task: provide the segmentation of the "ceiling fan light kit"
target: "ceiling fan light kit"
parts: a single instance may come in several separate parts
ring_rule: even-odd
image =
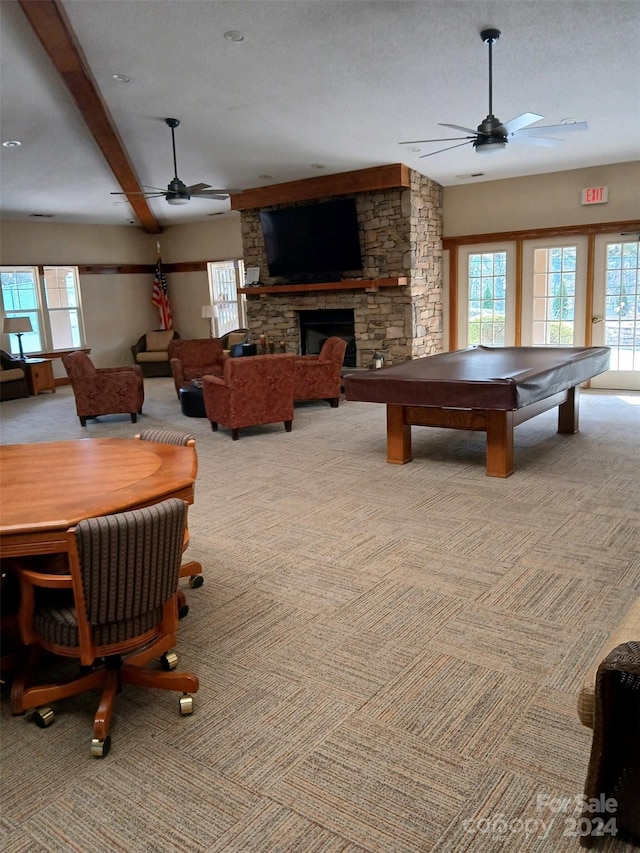
[[[481,30],[480,35],[484,43],[488,45],[489,110],[487,116],[475,129],[454,124],[438,123],[441,126],[468,133],[469,136],[406,141],[400,145],[415,145],[435,142],[452,141],[458,144],[421,155],[420,159],[460,147],[471,143],[477,153],[485,154],[498,152],[506,149],[510,137],[515,141],[546,147],[554,147],[562,144],[562,140],[546,137],[539,134],[558,133],[568,130],[588,130],[587,122],[577,122],[557,125],[529,127],[544,117],[536,113],[527,112],[503,124],[493,113],[493,74],[492,51],[493,44],[498,40],[501,34],[500,30],[493,28]]]

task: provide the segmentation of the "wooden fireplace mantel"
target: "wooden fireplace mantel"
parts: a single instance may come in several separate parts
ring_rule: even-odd
[[[363,290],[375,292],[380,288],[393,287],[405,287],[408,283],[408,277],[390,277],[377,279],[353,279],[329,282],[320,282],[308,284],[289,284],[245,287],[239,288],[239,292],[248,296],[281,295],[292,293],[308,293],[316,291]]]

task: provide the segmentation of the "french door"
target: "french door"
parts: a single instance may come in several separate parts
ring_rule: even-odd
[[[588,248],[588,238],[584,236],[570,238],[531,240],[523,242],[521,320],[520,346],[585,346],[586,310],[586,275]]]
[[[595,242],[592,326],[592,344],[611,346],[610,370],[591,380],[591,387],[626,390],[640,390],[640,241],[635,237],[614,234],[597,236]]]

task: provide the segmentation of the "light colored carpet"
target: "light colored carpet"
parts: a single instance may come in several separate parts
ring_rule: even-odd
[[[115,851],[275,853],[417,853],[579,850],[569,813],[539,807],[539,797],[580,797],[588,759],[591,733],[577,721],[576,698],[582,675],[598,648],[640,589],[640,394],[583,393],[579,435],[557,435],[555,411],[530,421],[516,429],[516,473],[505,481],[484,476],[484,435],[413,427],[414,462],[402,467],[385,463],[384,406],[343,402],[337,411],[322,403],[298,404],[291,434],[278,425],[244,430],[236,443],[224,429],[212,434],[208,421],[182,417],[171,379],[148,379],[144,414],[134,426],[126,416],[111,416],[79,426],[70,389],[1,404],[1,443],[132,435],[147,427],[175,427],[195,434],[200,462],[195,503],[190,511],[191,557],[204,563],[204,587],[186,591],[191,611],[179,626],[180,666],[198,672],[201,686],[192,717],[179,717],[176,696],[127,687],[117,699],[110,755],[94,760],[89,753],[95,694],[59,703],[55,725],[44,731],[9,712],[7,693],[2,700],[2,810],[0,842],[6,853]],[[631,847],[609,839],[600,849],[619,852]]]

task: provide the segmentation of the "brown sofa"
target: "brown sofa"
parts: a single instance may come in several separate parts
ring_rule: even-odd
[[[169,356],[170,364],[178,397],[180,388],[194,379],[198,379],[207,374],[222,377],[225,358],[222,339],[218,338],[200,339],[174,340],[169,344]]]
[[[26,397],[29,397],[29,391],[26,374],[26,369],[25,362],[17,357],[0,350],[0,400],[7,400]]]
[[[180,337],[175,330],[155,330],[146,332],[131,348],[134,363],[140,366],[145,377],[168,376],[172,375],[169,359],[168,348],[171,341]]]

